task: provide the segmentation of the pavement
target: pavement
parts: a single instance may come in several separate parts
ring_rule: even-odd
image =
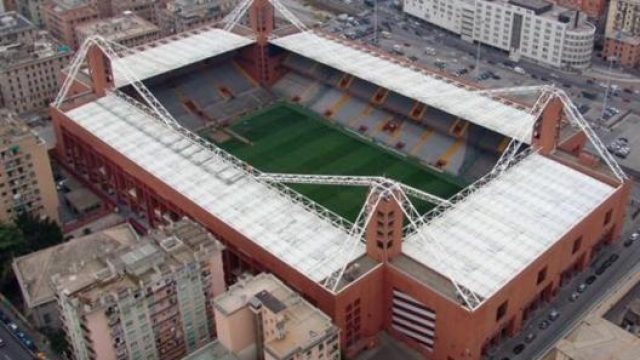
[[[55,360],[59,359],[50,349],[48,339],[42,334],[32,327],[26,318],[14,308],[6,298],[0,293],[0,310],[12,320],[10,321],[18,326],[18,328],[32,339],[34,344],[38,350],[43,352],[49,360]],[[19,341],[16,336],[16,335],[9,331],[4,323],[0,321],[0,336],[7,343],[11,340],[23,349],[24,353],[22,353],[11,347],[12,351],[16,351],[15,355],[21,355],[14,358],[11,353],[7,353],[11,358],[11,360],[22,360],[33,359],[34,357]],[[0,360],[10,360],[8,359],[4,359],[0,357]],[[0,348],[0,354],[4,349]],[[6,334],[1,332],[6,330]],[[25,352],[29,356],[24,356]]]

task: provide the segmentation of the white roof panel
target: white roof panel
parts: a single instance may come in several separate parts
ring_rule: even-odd
[[[344,265],[347,255],[341,246],[348,238],[347,232],[316,213],[309,210],[280,193],[275,189],[248,176],[211,153],[205,167],[198,162],[203,156],[192,157],[191,153],[206,151],[199,146],[113,94],[69,111],[66,115],[106,144],[129,158],[133,162],[201,207],[231,226],[251,240],[286,263],[315,281],[320,281]],[[365,251],[363,244],[359,242],[356,249],[349,260],[353,260],[363,255]],[[235,178],[235,182],[225,180]]]
[[[310,32],[303,32],[272,39],[271,42],[286,49],[393,91],[410,98],[440,109],[453,115],[507,136],[520,138],[529,144],[534,121],[532,114],[483,95],[478,94],[456,82],[425,72],[411,68],[407,65],[402,65],[376,55]]]
[[[449,274],[459,283],[484,298],[489,297],[524,269],[557,241],[578,222],[614,192],[615,188],[548,158],[534,153],[498,177],[479,189],[421,228],[418,233],[426,235],[427,240],[436,241],[444,248],[446,262],[439,262],[431,244],[425,243],[417,233],[409,236],[403,244],[403,252],[428,267],[445,275]]]
[[[156,42],[154,47],[148,46],[136,49],[135,53],[122,57],[114,62],[114,73],[116,88],[127,84],[126,79],[118,69],[118,65],[122,64],[132,71],[139,80],[144,80],[197,62],[206,59],[243,47],[256,41],[221,29],[207,29],[198,33],[176,35],[179,39],[166,38],[162,40],[168,43]]]

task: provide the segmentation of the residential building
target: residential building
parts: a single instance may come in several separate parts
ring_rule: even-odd
[[[406,0],[404,8],[405,12],[457,34],[469,42],[478,42],[508,52],[511,59],[515,61],[524,58],[552,67],[561,68],[583,69],[590,66],[595,34],[595,26],[588,22],[585,14],[554,5],[546,0],[499,0],[495,1],[479,0],[453,0],[445,2],[434,0]]]
[[[610,2],[605,33],[605,41],[604,56],[610,59],[614,59],[624,66],[629,67],[635,67],[640,65],[640,23],[638,23],[640,16],[640,1],[636,0],[613,0]]]
[[[17,11],[19,12],[33,23],[40,27],[44,27],[44,19],[42,15],[42,10],[41,8],[45,0],[17,0]]]
[[[24,302],[24,312],[36,327],[61,328],[62,324],[56,298],[56,291],[53,280],[71,276],[82,277],[91,277],[95,271],[101,269],[103,265],[97,260],[114,253],[128,249],[139,243],[139,237],[127,222],[98,232],[72,239],[70,241],[19,257],[13,261],[13,270],[21,289]]]
[[[78,49],[80,44],[77,39],[75,29],[79,25],[97,20],[100,16],[98,6],[88,0],[47,0],[41,7],[46,26],[53,36],[74,49]]]
[[[199,27],[212,22],[220,20],[229,12],[233,9],[237,2],[236,0],[169,0],[158,9],[158,22],[165,35],[175,34]]]
[[[131,11],[135,13],[135,14],[152,23],[158,25],[158,22],[156,14],[158,4],[165,2],[166,1],[150,0],[111,0],[111,16],[115,14],[121,14],[127,11]]]
[[[2,12],[15,11],[17,10],[17,7],[16,0],[0,0],[0,13]]]
[[[607,0],[553,0],[553,2],[561,6],[569,8],[575,10],[579,10],[586,13],[589,17],[597,18],[604,14],[607,6]]]
[[[184,358],[181,360],[242,360],[234,354],[223,346],[218,340],[216,340],[204,346],[198,350]]]
[[[67,48],[61,46],[50,38],[47,34],[40,31],[23,16],[15,12],[10,12],[0,15],[2,22],[0,26],[0,105],[13,110],[20,114],[44,109],[55,96],[58,88],[58,73],[68,64],[71,54]]]
[[[254,277],[241,278],[224,293],[214,299],[216,323],[219,343],[242,359],[265,359],[274,360],[297,359],[322,359],[335,360],[340,359],[339,331],[330,318],[309,303],[279,280],[274,275],[262,273]]]
[[[116,249],[103,257],[89,258],[73,273],[53,277],[52,282],[56,289],[62,322],[76,360],[157,359],[169,360],[180,359],[210,342],[216,333],[213,308],[209,300],[222,293],[225,287],[222,264],[222,245],[202,227],[186,219],[151,232],[134,246],[120,250]]]
[[[87,37],[93,35],[99,35],[107,39],[129,47],[134,47],[160,38],[160,29],[155,25],[129,11],[121,15],[103,20],[99,20],[81,25],[76,28],[76,37],[81,44]]]
[[[9,111],[3,110],[0,114],[0,177],[0,223],[11,221],[16,215],[22,212],[29,212],[35,215],[46,216],[58,222],[58,200],[49,159],[45,142],[25,126],[17,123],[15,114]]]

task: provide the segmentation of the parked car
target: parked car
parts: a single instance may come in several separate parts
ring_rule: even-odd
[[[555,309],[554,309],[549,313],[548,318],[551,321],[555,321],[560,315],[559,311]]]
[[[536,334],[534,333],[529,333],[525,338],[525,342],[527,343],[531,343],[536,337]]]
[[[546,319],[541,321],[538,327],[539,329],[543,330],[549,327],[550,324],[548,320],[547,321]]]
[[[514,354],[519,354],[525,349],[526,345],[521,343],[521,344],[516,345],[513,349]]]
[[[581,283],[577,288],[577,290],[575,290],[579,293],[583,293],[587,288],[589,286],[585,283]]]
[[[576,292],[574,292],[570,295],[569,300],[570,302],[574,302],[580,297],[580,293]]]
[[[596,277],[595,275],[594,275],[590,275],[590,276],[586,278],[585,283],[589,285],[591,285],[594,281],[595,283]]]

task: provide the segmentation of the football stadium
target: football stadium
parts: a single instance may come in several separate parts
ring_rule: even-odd
[[[51,110],[57,140],[56,155],[72,171],[119,209],[124,209],[140,228],[157,227],[187,216],[200,223],[225,244],[225,275],[228,286],[243,272],[272,272],[332,318],[341,330],[341,344],[348,358],[378,344],[378,334],[383,330],[433,360],[479,359],[504,338],[519,331],[532,313],[621,233],[630,182],[562,91],[549,87],[489,91],[369,47],[305,28],[276,0],[245,0],[220,24],[175,35],[135,49],[126,49],[94,36],[83,45]],[[275,28],[274,8],[297,26]],[[539,91],[533,103],[522,101],[518,94]]]

